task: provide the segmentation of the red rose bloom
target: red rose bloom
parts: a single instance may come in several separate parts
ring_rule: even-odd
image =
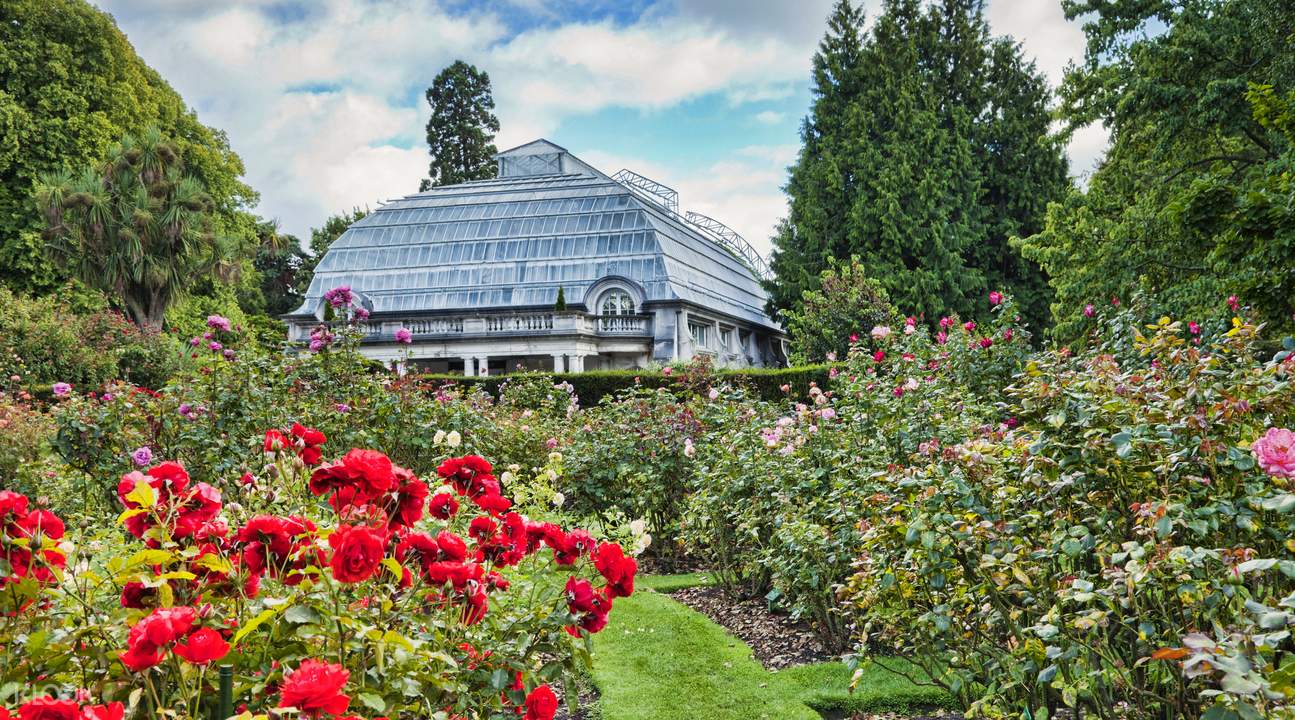
[[[450,482],[459,494],[474,497],[493,491],[496,495],[499,491],[499,484],[492,474],[493,466],[481,456],[469,455],[457,458],[449,458],[440,465],[437,470],[438,475]]]
[[[432,496],[428,506],[428,511],[431,517],[443,520],[449,520],[456,514],[459,508],[459,503],[455,500],[453,496],[447,493],[438,493]]]
[[[174,652],[182,658],[192,664],[203,665],[222,658],[228,653],[230,646],[217,631],[210,628],[200,628],[189,635],[185,640],[174,647]]]
[[[553,720],[559,703],[556,696],[547,684],[538,686],[525,697],[525,711],[524,720]]]
[[[341,715],[348,709],[350,697],[342,693],[350,674],[340,665],[311,659],[303,661],[298,669],[285,678],[280,694],[279,707],[293,707],[311,717],[318,717],[322,714]]]
[[[310,488],[313,494],[322,495],[341,487],[356,487],[358,495],[367,498],[377,498],[391,490],[396,484],[394,466],[386,455],[373,450],[353,449],[338,461],[326,464],[315,470],[310,479]]]
[[[80,706],[73,700],[59,700],[46,696],[32,699],[20,706],[18,710],[18,717],[22,720],[78,720],[80,715]]]
[[[326,436],[319,430],[307,427],[295,422],[289,432],[301,446],[299,453],[302,460],[308,466],[317,465],[322,458],[322,451],[321,447],[326,441]]]
[[[496,492],[491,492],[475,496],[472,501],[482,509],[497,517],[510,509],[512,505],[511,501]]]
[[[614,543],[604,543],[597,548],[594,559],[595,566],[601,575],[607,580],[609,597],[629,597],[633,592],[633,583],[637,568],[637,562],[633,559],[625,556],[620,546]]]
[[[285,436],[277,429],[272,429],[265,432],[263,447],[264,452],[277,452],[285,450],[289,447],[289,443]]]
[[[594,589],[589,581],[571,576],[568,580],[565,588],[569,610],[574,613],[582,613],[591,611],[594,607]]]
[[[426,484],[417,478],[409,471],[402,468],[397,468],[396,476],[402,480],[397,492],[395,509],[391,512],[390,521],[391,526],[412,526],[423,516],[425,503],[429,492]]]
[[[113,702],[105,705],[88,706],[82,709],[82,717],[86,720],[121,720],[124,716],[124,705],[120,702]]]
[[[333,549],[333,556],[330,562],[334,578],[343,583],[357,583],[369,578],[377,569],[383,559],[385,540],[384,535],[366,526],[341,525],[329,538],[330,545]]]

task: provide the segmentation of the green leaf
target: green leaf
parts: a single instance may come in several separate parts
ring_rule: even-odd
[[[374,693],[368,692],[358,693],[358,699],[367,707],[379,713],[385,712],[386,704],[382,697]]]

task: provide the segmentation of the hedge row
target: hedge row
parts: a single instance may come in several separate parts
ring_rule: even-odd
[[[765,400],[774,401],[788,396],[807,397],[812,383],[825,390],[830,388],[831,365],[808,365],[789,368],[720,370],[715,372],[715,384],[732,384],[749,388]],[[582,407],[589,407],[597,404],[604,398],[633,387],[680,389],[688,377],[677,371],[667,376],[660,371],[626,370],[599,370],[575,373],[530,373],[550,376],[554,383],[566,382],[572,385]],[[450,374],[424,374],[419,378],[432,383],[447,382],[477,385],[497,399],[500,387],[510,376],[467,377]]]

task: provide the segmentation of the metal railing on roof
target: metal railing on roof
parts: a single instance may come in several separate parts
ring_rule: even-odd
[[[678,210],[678,193],[674,189],[627,169],[622,169],[611,177],[632,191],[663,207],[673,216],[697,228],[701,234],[727,250],[743,263],[760,279],[772,279],[772,273],[767,263],[757,250],[738,233],[722,223],[706,215],[691,211],[680,217]]]
[[[685,214],[685,220],[700,229],[711,238],[733,253],[741,260],[761,279],[772,279],[772,273],[763,257],[738,233],[722,223],[701,213],[690,211]]]

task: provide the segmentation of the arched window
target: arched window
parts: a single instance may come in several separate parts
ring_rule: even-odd
[[[625,290],[614,289],[603,295],[600,305],[600,314],[605,316],[612,315],[632,315],[636,312],[633,299]]]

